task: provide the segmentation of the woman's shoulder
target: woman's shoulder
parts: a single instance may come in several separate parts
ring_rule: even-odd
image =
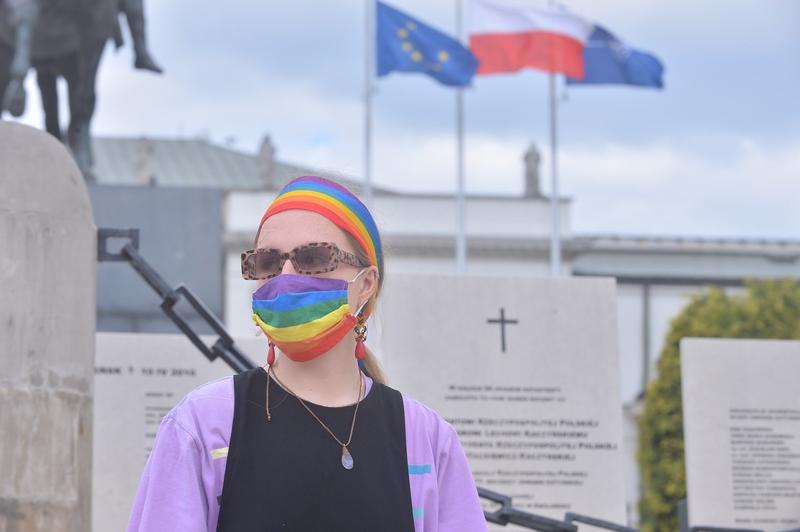
[[[426,423],[447,423],[444,419],[436,410],[417,399],[404,392],[400,391],[402,396],[405,410],[407,415],[410,415]]]
[[[228,400],[232,400],[234,396],[233,379],[233,375],[228,375],[204,383],[197,386],[186,394],[175,406],[173,410],[182,408],[186,408],[209,402],[213,403]]]
[[[234,398],[233,375],[229,375],[200,384],[186,394],[167,414],[164,418],[170,418],[178,425],[201,443],[207,443],[211,434],[223,435],[227,438],[231,428],[234,409]]]
[[[433,408],[425,404],[421,401],[403,392],[401,392],[403,398],[404,410],[406,421],[406,431],[412,433],[407,435],[413,438],[426,438],[434,448],[449,444],[450,439],[454,436],[455,430],[449,422]]]

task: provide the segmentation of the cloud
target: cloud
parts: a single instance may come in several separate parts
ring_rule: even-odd
[[[761,143],[752,138],[744,138],[708,139],[726,146],[724,157],[709,156],[697,145],[663,142],[642,145],[610,142],[596,146],[566,145],[559,152],[560,190],[573,198],[572,225],[575,232],[735,237],[800,238],[800,137],[779,144]],[[402,191],[453,192],[456,186],[455,140],[453,136],[430,136],[396,135],[376,142],[374,180],[378,183]],[[519,194],[524,188],[524,165],[522,157],[529,144],[524,137],[469,135],[466,141],[467,188],[471,193]],[[344,146],[342,150],[316,149],[311,156],[319,166],[337,168],[358,175],[362,162],[340,155],[353,151]],[[543,190],[549,191],[550,167],[549,147],[541,145],[542,158],[540,172]]]
[[[573,229],[585,232],[613,232],[703,236],[800,238],[800,138],[777,144],[762,144],[749,137],[731,141],[727,159],[710,158],[684,146],[656,145],[643,148],[610,144],[595,150],[565,150],[562,159],[564,189],[576,196]]]

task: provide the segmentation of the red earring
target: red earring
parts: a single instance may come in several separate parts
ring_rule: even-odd
[[[362,314],[359,313],[358,322],[354,329],[356,335],[355,358],[362,362],[366,356],[366,349],[364,343],[366,339],[366,334],[367,328],[365,324],[365,319]]]
[[[274,343],[270,342],[269,343],[269,347],[267,357],[267,363],[270,367],[274,364],[275,358],[275,354]]]

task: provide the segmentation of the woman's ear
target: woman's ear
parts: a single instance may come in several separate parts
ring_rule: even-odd
[[[361,286],[358,296],[360,306],[363,305],[370,300],[377,290],[378,286],[378,271],[376,266],[370,266],[368,270],[362,275]]]

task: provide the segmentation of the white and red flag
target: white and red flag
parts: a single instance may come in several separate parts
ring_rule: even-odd
[[[584,76],[584,46],[593,30],[593,24],[565,11],[545,10],[526,6],[504,0],[472,0],[470,7],[470,25],[469,32],[470,48],[479,61],[478,74],[513,72],[525,68],[532,68],[562,74],[581,80]]]

